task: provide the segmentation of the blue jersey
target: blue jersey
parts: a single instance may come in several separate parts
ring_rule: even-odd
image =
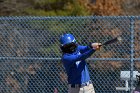
[[[91,55],[96,51],[88,46],[80,46],[79,44],[75,52],[70,54],[68,53],[63,54],[62,59],[63,64],[65,68],[68,78],[68,83],[71,84],[81,84],[86,82],[90,80],[89,72],[87,66],[86,61],[85,63],[85,59],[91,56]]]

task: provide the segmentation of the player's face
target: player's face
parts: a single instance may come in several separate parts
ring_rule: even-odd
[[[72,53],[76,51],[77,45],[77,44],[73,42],[68,44],[67,44],[63,46],[63,49],[68,53]]]

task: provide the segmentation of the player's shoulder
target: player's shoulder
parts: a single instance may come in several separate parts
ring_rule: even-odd
[[[74,58],[75,56],[72,54],[65,53],[62,57],[61,60],[63,62],[68,62]]]
[[[71,56],[73,55],[69,53],[64,53],[62,56],[63,60],[65,58],[67,58]]]

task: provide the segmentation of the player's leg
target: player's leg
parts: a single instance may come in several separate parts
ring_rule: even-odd
[[[83,91],[84,91],[84,92],[85,93],[95,93],[95,91],[93,85],[94,84],[90,84],[87,86],[85,86]],[[83,93],[82,92],[80,93]]]
[[[81,88],[77,87],[74,88],[69,85],[68,89],[68,93],[79,93],[80,89]]]

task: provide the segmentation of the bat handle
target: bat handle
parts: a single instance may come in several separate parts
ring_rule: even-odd
[[[102,48],[102,43],[101,45],[98,45],[98,49],[96,50],[100,50],[101,46]]]
[[[103,46],[103,44],[97,46],[99,46],[99,47]]]

